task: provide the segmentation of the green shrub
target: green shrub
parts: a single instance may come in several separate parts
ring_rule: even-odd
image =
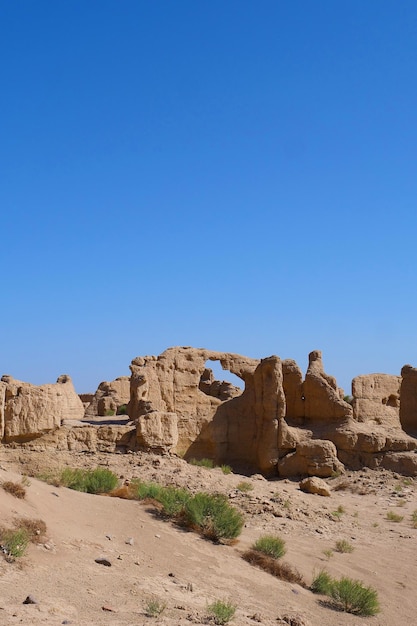
[[[93,470],[65,468],[61,473],[60,478],[60,484],[71,489],[92,494],[107,493],[116,487],[118,483],[118,477],[112,472],[105,468],[97,468]]]
[[[156,483],[151,483],[136,481],[132,481],[131,485],[130,485],[134,498],[141,500],[153,499],[154,500],[159,501],[163,487]]]
[[[127,404],[123,404],[118,407],[116,415],[127,415],[128,413],[128,406]]]
[[[347,540],[340,540],[336,542],[335,547],[335,551],[339,552],[340,553],[349,553],[353,552],[354,548]]]
[[[232,603],[228,601],[217,600],[211,604],[207,607],[209,614],[209,616],[216,625],[223,625],[228,623],[232,619],[234,615],[236,610],[236,606]]]
[[[115,411],[114,409],[109,409],[105,411],[105,416],[114,416],[116,412]]]
[[[228,465],[224,465],[224,464],[220,466],[223,473],[223,474],[227,475],[232,473],[232,468]]]
[[[198,460],[194,458],[193,458],[189,460],[189,464],[196,466],[203,467],[210,469],[214,468],[214,461],[211,459],[205,458]]]
[[[198,529],[205,536],[215,541],[235,539],[240,533],[243,525],[243,518],[240,512],[230,505],[225,496],[218,494],[211,494],[200,492],[191,498],[186,504],[184,510],[184,518],[187,525]]]
[[[417,510],[416,510],[412,512],[411,519],[413,528],[417,528]]]
[[[182,513],[187,503],[191,498],[190,492],[182,488],[177,488],[169,486],[169,487],[162,488],[156,499],[160,502],[163,508],[163,513],[168,517],[177,517]]]
[[[333,599],[337,606],[346,612],[363,616],[369,616],[374,615],[380,611],[380,609],[376,590],[370,587],[366,587],[359,581],[344,577],[339,580],[333,580],[330,585],[327,595]]]
[[[330,589],[333,581],[329,574],[326,570],[322,569],[314,578],[310,588],[312,592],[318,594],[329,595]]]
[[[272,557],[276,559],[280,558],[285,555],[286,550],[285,545],[285,541],[277,536],[269,535],[265,535],[261,537],[253,544],[252,549]]]
[[[402,521],[404,517],[398,514],[393,511],[388,511],[386,515],[386,519],[389,521],[395,522],[398,523]]]
[[[24,555],[30,539],[27,531],[23,527],[16,530],[9,530],[5,529],[0,531],[0,542],[7,560],[13,560]]]

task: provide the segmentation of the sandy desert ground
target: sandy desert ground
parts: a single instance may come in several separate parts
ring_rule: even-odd
[[[63,624],[108,626],[163,624],[169,626],[207,623],[207,605],[217,599],[230,600],[238,607],[231,624],[246,626],[250,624],[306,626],[395,626],[415,624],[415,587],[417,583],[416,545],[417,529],[413,528],[411,514],[417,509],[416,480],[383,471],[366,470],[328,479],[332,492],[328,498],[300,492],[298,481],[265,479],[259,475],[248,477],[190,465],[180,458],[136,453],[124,455],[40,452],[17,448],[2,448],[0,452],[0,481],[19,481],[26,475],[26,497],[20,500],[0,488],[0,512],[3,526],[9,526],[19,517],[44,520],[48,529],[39,544],[31,544],[26,555],[12,563],[0,558],[0,624],[5,626],[17,624]],[[235,546],[217,545],[159,518],[145,505],[138,502],[85,494],[50,485],[36,478],[39,472],[66,467],[107,467],[115,471],[122,481],[135,478],[188,487],[193,491],[204,490],[225,493],[245,515],[245,527]],[[240,555],[259,537],[267,532],[281,535],[286,541],[287,553],[284,558],[301,572],[307,584],[311,584],[313,573],[325,568],[334,576],[347,575],[377,589],[382,612],[373,617],[359,617],[330,608],[307,588],[281,581],[245,562]],[[145,608],[153,598],[167,606],[157,618],[146,617]],[[350,554],[329,553],[340,538],[349,541],[355,549]],[[398,523],[387,521],[388,511],[394,511],[404,519]],[[236,486],[244,480],[254,488],[244,494]],[[95,563],[98,558],[109,559],[111,568]],[[30,593],[36,600],[37,604],[22,604]],[[340,506],[344,512],[334,515]]]

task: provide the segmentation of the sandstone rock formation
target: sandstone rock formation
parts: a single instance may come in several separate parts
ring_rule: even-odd
[[[100,383],[97,390],[87,407],[85,413],[85,417],[104,416],[109,416],[116,415],[124,407],[127,413],[127,407],[130,397],[130,378],[126,376],[120,377],[110,382],[105,381]]]
[[[353,415],[354,419],[360,422],[367,422],[372,420],[378,424],[400,427],[399,414],[401,377],[384,374],[371,374],[359,376],[353,379],[352,383],[353,407]]]
[[[417,437],[417,368],[414,368],[410,365],[404,365],[401,371],[402,381],[401,380],[400,398],[401,398],[399,415],[402,428],[408,433]]]
[[[233,354],[190,348],[170,348],[158,357],[139,357],[131,362],[131,390],[129,415],[138,425],[138,441],[141,447],[183,453],[187,458],[208,456],[220,463],[227,461],[257,468],[267,473],[272,471],[278,459],[278,422],[284,417],[285,403],[282,387],[282,372],[280,358],[274,357],[260,361]],[[245,390],[239,395],[224,401],[207,391],[207,371],[206,364],[208,360],[219,361],[223,367],[239,377],[245,384]],[[169,415],[169,428],[162,428],[161,416]],[[229,389],[228,396],[236,394],[236,389],[220,384],[218,388]],[[155,433],[160,433],[159,441],[155,439]],[[178,434],[175,442],[175,421]],[[155,424],[154,432],[152,428],[152,418]]]
[[[84,408],[82,403],[75,391],[70,376],[64,375],[59,377],[56,384],[49,384],[37,386],[14,379],[10,376],[4,375],[1,380],[0,389],[0,416],[1,440],[7,443],[12,442],[24,442],[59,428],[63,419],[82,419],[84,412]]]
[[[185,347],[169,348],[159,356],[138,357],[131,362],[131,376],[100,384],[83,418],[83,406],[68,377],[61,377],[56,385],[33,386],[4,376],[0,383],[0,429],[2,442],[29,442],[37,448],[55,446],[61,449],[121,451],[142,449],[162,453],[175,453],[188,459],[209,457],[217,464],[227,463],[239,470],[284,476],[305,475],[325,477],[351,469],[382,467],[406,474],[417,476],[417,369],[405,365],[400,376],[373,374],[354,378],[352,404],[344,401],[335,379],[324,371],[321,352],[311,352],[305,378],[295,361],[272,356],[262,359],[253,359],[235,354]],[[223,368],[241,378],[243,390],[225,381],[216,381],[208,364],[218,360]],[[93,418],[117,412],[122,404],[128,404],[129,420],[111,423]]]

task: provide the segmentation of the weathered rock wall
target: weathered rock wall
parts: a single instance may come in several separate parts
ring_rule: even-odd
[[[400,404],[399,417],[402,428],[408,433],[414,436],[417,436],[417,368],[415,368],[410,365],[404,365],[401,371],[402,378],[400,392]]]
[[[2,422],[1,440],[7,443],[15,441],[20,442],[35,438],[60,427],[63,419],[77,420],[82,418],[84,414],[84,406],[75,391],[70,376],[64,375],[59,377],[56,384],[49,384],[37,386],[14,379],[6,374],[2,379],[0,391],[1,396],[0,403],[0,411],[3,416]]]
[[[38,448],[55,446],[60,449],[121,451],[139,449],[176,453],[188,459],[209,457],[219,464],[228,463],[237,468],[282,476],[303,475],[329,476],[346,468],[382,467],[417,476],[417,368],[404,366],[401,377],[378,374],[356,377],[353,382],[353,407],[343,400],[343,393],[332,376],[325,373],[320,351],[311,352],[305,379],[296,362],[273,356],[260,360],[229,353],[182,347],[168,349],[159,356],[139,357],[131,361],[131,378],[124,377],[100,385],[91,403],[90,416],[104,415],[129,401],[129,420],[83,420],[83,406],[68,376],[60,377],[56,385],[33,386],[4,376],[0,384],[0,433],[2,442],[32,442]],[[219,361],[224,369],[236,374],[243,381],[243,391],[229,383],[214,380],[207,361]]]
[[[100,383],[85,412],[85,417],[103,416],[116,415],[120,408],[128,404],[130,397],[130,377],[119,377],[111,382],[105,381]]]
[[[385,374],[371,374],[359,376],[353,379],[352,383],[353,407],[353,418],[359,422],[368,422],[373,420],[376,424],[400,427],[399,413],[401,377]]]

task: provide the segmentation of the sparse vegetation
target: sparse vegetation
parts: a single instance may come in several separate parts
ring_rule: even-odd
[[[235,614],[236,610],[236,605],[229,601],[217,600],[207,606],[207,608],[210,620],[215,624],[220,626],[228,623],[232,619]]]
[[[33,543],[39,543],[42,539],[46,533],[47,528],[45,523],[42,519],[22,518],[18,518],[14,520],[14,526],[16,530],[22,530],[27,533],[28,540]]]
[[[298,570],[289,564],[281,561],[281,558],[286,552],[284,540],[277,536],[269,535],[264,535],[257,540],[252,546],[250,550],[247,551],[242,555],[245,560],[251,564],[257,566],[271,574],[285,581],[298,584],[305,586],[304,579]]]
[[[325,569],[321,569],[318,574],[314,576],[313,581],[310,588],[313,593],[325,595],[329,595],[331,585],[333,581],[329,573]]]
[[[328,594],[336,604],[336,606],[346,612],[363,616],[371,616],[377,614],[380,610],[377,593],[377,591],[371,587],[364,586],[361,581],[355,580],[345,577],[338,580],[332,580]]]
[[[331,577],[329,573],[325,570],[321,570],[314,578],[310,588],[313,593],[325,595],[332,599],[336,608],[343,611],[362,616],[369,616],[374,615],[380,611],[376,589],[364,586],[362,582],[345,577],[338,580]]]
[[[305,582],[302,575],[296,568],[281,560],[265,554],[254,549],[250,549],[243,554],[242,558],[252,565],[256,566],[276,577],[288,582],[305,586]]]
[[[119,406],[116,413],[118,415],[127,415],[128,413],[128,408],[127,404],[123,404]]]
[[[26,491],[25,486],[21,483],[10,481],[4,481],[1,486],[2,486],[3,490],[17,498],[24,499],[26,495]]]
[[[402,516],[398,514],[393,511],[388,511],[386,515],[386,519],[389,521],[397,523],[401,522],[403,520],[403,516]]]
[[[118,477],[112,472],[105,468],[97,468],[93,470],[65,468],[60,474],[59,481],[60,485],[79,491],[94,494],[107,493],[114,489],[118,483]]]
[[[236,488],[243,493],[246,493],[253,490],[253,485],[250,483],[246,481],[242,481],[240,482],[239,482]]]
[[[337,518],[340,519],[341,517],[345,512],[345,508],[341,505],[340,504],[336,510],[332,512],[332,515]]]
[[[232,473],[232,468],[228,465],[224,465],[224,464],[220,466],[223,473],[223,474],[227,475]]]
[[[212,469],[214,466],[214,461],[211,459],[206,458],[200,459],[191,458],[188,463],[195,466],[204,467],[208,469]]]
[[[183,513],[183,519],[188,526],[199,529],[199,532],[204,536],[215,541],[229,541],[234,539],[240,534],[243,524],[243,518],[240,512],[230,505],[225,496],[218,494],[210,494],[203,492],[196,494],[186,502]]]
[[[110,417],[115,415],[116,413],[114,409],[109,409],[105,411],[105,416],[106,416]]]
[[[252,549],[272,557],[276,559],[280,558],[284,555],[286,551],[285,544],[284,540],[277,536],[265,535],[261,537],[253,544]]]
[[[338,540],[335,545],[335,551],[339,552],[340,553],[349,553],[353,552],[354,548],[347,540]]]
[[[329,559],[332,557],[333,557],[334,553],[332,549],[325,549],[327,550],[323,550],[323,554]]]
[[[415,510],[411,515],[412,524],[413,528],[417,528],[417,510]]]
[[[157,617],[164,611],[166,607],[165,603],[156,598],[153,598],[148,600],[145,606],[145,615],[148,617]]]
[[[24,555],[29,542],[29,536],[27,531],[23,528],[17,529],[0,529],[0,546],[1,550],[5,556],[6,560],[10,561],[10,562]]]
[[[240,534],[243,524],[243,518],[240,512],[230,505],[226,497],[219,494],[211,494],[203,492],[198,493],[193,496],[188,490],[170,486],[164,487],[156,483],[147,483],[135,482],[129,487],[134,497],[140,500],[152,500],[161,506],[161,513],[169,518],[176,519],[179,523],[199,532],[204,536],[213,540],[227,542],[233,540]]]

